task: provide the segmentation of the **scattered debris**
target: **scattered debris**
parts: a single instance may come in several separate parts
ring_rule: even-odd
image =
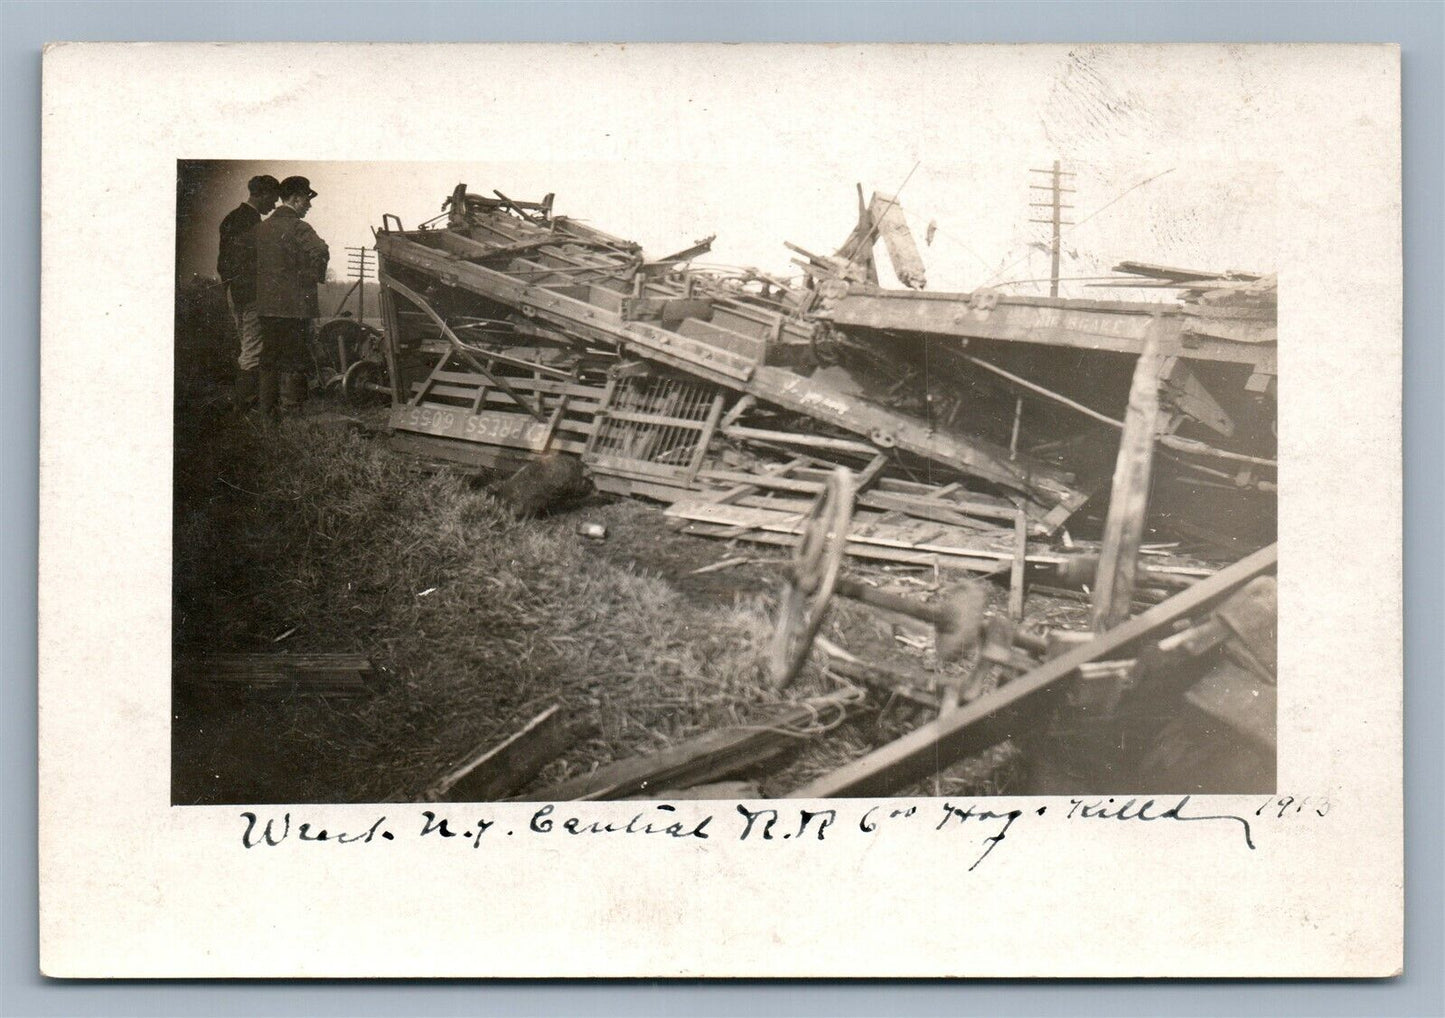
[[[699,575],[716,572],[751,563],[757,560],[743,556],[735,556],[726,558],[717,562],[692,570],[690,575]]]
[[[1146,612],[1047,661],[1026,674],[886,746],[790,793],[794,797],[885,796],[922,778],[946,764],[995,744],[1010,726],[1023,724],[1026,711],[1037,708],[1078,674],[1081,667],[1127,650],[1156,639],[1153,668],[1168,663],[1157,655],[1178,649],[1166,635],[1175,624],[1207,611],[1255,579],[1270,574],[1277,564],[1277,547],[1271,544]],[[1115,693],[1121,683],[1132,681],[1138,669],[1131,670],[1129,679],[1121,679],[1118,669],[1108,669],[1100,680]],[[1091,681],[1080,676],[1073,689],[1087,689]]]
[[[475,195],[459,184],[445,205],[447,228],[406,230],[389,214],[377,236],[395,446],[482,467],[518,469],[497,494],[523,518],[575,501],[585,478],[600,491],[661,501],[682,533],[794,548],[769,667],[779,689],[805,666],[834,592],[933,625],[936,675],[830,653],[829,673],[937,707],[949,720],[948,739],[997,696],[1020,697],[1049,638],[1023,631],[1030,587],[1083,588],[1100,641],[1132,625],[1133,606],[1175,596],[1142,617],[1215,589],[1230,558],[1274,540],[1276,284],[1271,276],[1121,262],[1116,285],[1177,292],[1175,303],[1025,297],[987,289],[955,294],[926,292],[926,271],[895,196],[858,192],[858,224],[832,256],[789,243],[801,280],[698,264],[712,237],[661,259],[648,259],[636,244],[556,213],[552,196],[535,203]],[[931,569],[940,593],[928,605],[840,574],[844,557],[857,563]],[[658,778],[636,762],[563,793],[611,795]],[[1081,541],[1064,529],[1095,497],[1107,510],[1099,542]],[[881,241],[905,290],[881,290],[872,251]],[[1007,585],[1006,617],[985,618],[989,580]],[[1111,672],[1091,656],[1082,672],[1104,683]],[[706,573],[749,561],[732,556],[691,572]],[[1081,673],[1076,665],[1044,684]]]
[[[1273,753],[1277,282],[1273,276],[1121,262],[1105,286],[1167,292],[1170,302],[1027,297],[984,287],[969,293],[934,293],[897,196],[858,191],[857,225],[831,256],[788,242],[799,277],[703,265],[712,236],[661,258],[556,211],[552,194],[538,203],[470,193],[461,183],[445,202],[446,226],[407,230],[389,213],[376,235],[383,330],[333,322],[322,331],[334,380],[357,401],[385,395],[391,448],[465,466],[471,489],[480,471],[506,474],[491,491],[521,529],[601,493],[651,500],[678,533],[791,551],[761,682],[745,711],[764,720],[720,727],[573,777],[545,767],[585,735],[556,705],[434,782],[426,798],[565,800],[644,796],[753,798],[759,786],[720,779],[754,777],[793,747],[842,741],[834,731],[867,701],[920,726],[825,759],[833,773],[796,779],[795,796],[890,795],[1022,733],[1046,730],[1053,711],[1106,727],[1151,695],[1191,707]],[[926,626],[863,640],[838,619],[900,614]],[[873,249],[881,243],[904,290],[881,289]],[[706,575],[765,560],[730,554],[686,573]],[[826,696],[768,703],[803,677]],[[593,518],[576,523],[576,536],[603,542],[609,526]],[[615,556],[629,529],[619,523],[601,557]],[[256,688],[281,688],[281,678],[254,678]],[[570,631],[545,637],[572,646]]]

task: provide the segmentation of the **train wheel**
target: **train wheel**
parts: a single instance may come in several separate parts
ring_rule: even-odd
[[[780,602],[778,619],[770,652],[770,675],[776,687],[786,687],[794,680],[811,650],[814,639],[824,619],[840,569],[852,516],[854,493],[854,479],[851,471],[839,467],[829,479],[826,489],[804,525],[801,538]]]

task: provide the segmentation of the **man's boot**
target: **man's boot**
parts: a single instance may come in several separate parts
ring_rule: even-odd
[[[281,375],[281,388],[280,397],[282,413],[293,416],[300,415],[307,395],[307,377],[301,372],[287,372]]]
[[[243,416],[257,405],[259,385],[258,369],[238,369],[233,396],[233,410],[237,416]]]
[[[273,369],[261,368],[258,372],[258,401],[259,415],[264,426],[271,426],[276,420],[280,378],[279,373]]]

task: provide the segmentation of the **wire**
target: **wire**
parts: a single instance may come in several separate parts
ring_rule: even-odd
[[[1127,189],[1083,219],[1060,230],[1060,238],[1065,232],[1074,230],[1090,221],[1132,192],[1174,171],[1172,167],[1138,182]],[[985,282],[984,286],[993,285],[995,280],[1032,256],[1032,250],[1026,251],[1024,255],[997,272]]]
[[[935,233],[947,238],[961,247],[976,259],[985,270],[989,269],[990,263],[960,238],[945,229],[934,220],[930,220],[933,224]],[[911,214],[904,209],[904,215],[910,218]],[[914,218],[915,226],[918,220]],[[913,232],[917,235],[917,230]]]
[[[868,230],[855,241],[853,248],[843,260],[851,262],[858,253],[864,241],[875,237],[881,221],[898,202],[903,190],[921,164],[919,159],[913,166],[898,187],[878,218],[872,222]]]
[[[1168,169],[1135,184],[1079,222],[1071,225],[1070,229],[1076,229],[1097,216],[1133,191],[1163,176],[1173,172],[1173,168]]]

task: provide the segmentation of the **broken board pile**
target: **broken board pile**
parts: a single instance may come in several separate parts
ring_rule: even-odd
[[[790,520],[811,501],[834,466],[848,466],[858,476],[859,514],[848,552],[858,557],[993,572],[1020,557],[1025,540],[1055,535],[1094,493],[1105,489],[1118,434],[1068,410],[1072,398],[1002,367],[1010,358],[960,353],[968,344],[1085,346],[1124,363],[1104,362],[1103,410],[1088,411],[1118,429],[1131,361],[1152,323],[1165,323],[1163,392],[1176,394],[1160,446],[1190,467],[1191,480],[1236,491],[1273,490],[1270,458],[1218,448],[1183,433],[1203,422],[1227,438],[1245,417],[1257,440],[1259,402],[1273,396],[1273,344],[1199,335],[1181,310],[1163,304],[1025,300],[988,293],[957,295],[878,290],[870,249],[881,235],[910,286],[922,287],[924,276],[891,197],[879,196],[859,208],[859,226],[834,257],[796,248],[806,276],[798,286],[760,272],[693,267],[713,238],[659,259],[648,258],[637,245],[553,212],[552,195],[540,203],[474,195],[460,184],[445,204],[445,228],[406,230],[389,214],[377,236],[394,443],[401,448],[504,470],[545,452],[578,456],[598,489],[662,501],[694,533],[787,544],[796,539]],[[1200,290],[1196,278],[1145,280],[1184,287],[1187,295],[1233,294],[1249,304],[1231,320],[1256,321],[1268,282],[1253,276]],[[1217,401],[1200,377],[1221,366],[1245,396]],[[917,346],[936,339],[943,358],[920,357]],[[1013,411],[999,419],[999,392]]]
[[[937,706],[938,721],[798,794],[871,794],[901,787],[941,760],[995,741],[1024,706],[1077,678],[1109,704],[1162,659],[1160,636],[1274,567],[1276,291],[1272,277],[1122,263],[1117,286],[1178,292],[1174,303],[1025,297],[984,290],[958,294],[923,292],[926,276],[893,197],[859,200],[859,225],[833,256],[791,245],[802,280],[695,265],[713,239],[652,259],[636,244],[555,213],[552,203],[475,195],[459,184],[444,206],[446,226],[407,230],[390,214],[377,234],[392,444],[404,450],[504,471],[548,455],[577,457],[598,490],[661,501],[678,527],[697,535],[799,547],[838,467],[849,471],[852,510],[840,546],[852,559],[1008,577],[1011,622],[1022,622],[1025,579],[1095,590],[1092,640],[1076,649],[1021,646],[1048,641],[1004,624],[983,648],[979,660],[1005,664],[1017,677],[992,692],[913,688],[916,701]],[[662,761],[630,762],[547,794],[554,798],[636,795],[664,780],[680,788],[736,772],[739,760],[775,752],[782,743],[744,729],[713,734]],[[1096,495],[1102,543],[1074,540],[1066,527]],[[871,249],[881,239],[906,290],[880,289]],[[1141,543],[1146,528],[1211,553],[1208,561]],[[445,799],[484,769],[459,772],[431,793]],[[860,681],[898,685],[880,670],[851,662]],[[1133,604],[1156,606],[1130,620]],[[1126,649],[1142,663],[1112,659]]]

